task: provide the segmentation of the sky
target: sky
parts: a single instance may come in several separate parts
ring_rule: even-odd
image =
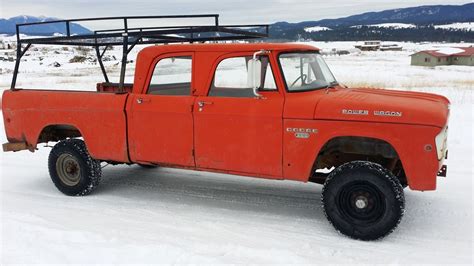
[[[120,0],[103,0],[99,1],[83,0],[0,0],[0,18],[6,18],[21,15],[45,16],[63,18],[78,18],[91,17],[114,16],[157,15],[216,13],[220,14],[220,20],[222,24],[236,24],[269,23],[280,21],[296,22],[329,18],[337,18],[366,12],[423,5],[444,4],[465,4],[473,1],[465,0],[400,0],[396,1],[374,0],[327,0],[323,1],[309,0],[242,0],[238,1],[218,0]]]

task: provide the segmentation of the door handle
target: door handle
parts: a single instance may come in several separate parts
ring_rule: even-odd
[[[151,100],[150,99],[138,98],[137,97],[136,102],[139,104],[151,102]]]
[[[199,112],[203,111],[203,107],[206,105],[211,105],[214,103],[212,102],[202,101],[198,101],[198,108],[199,106],[198,110]]]
[[[203,107],[206,105],[212,105],[213,103],[214,102],[199,101],[198,104],[198,106],[202,108]]]

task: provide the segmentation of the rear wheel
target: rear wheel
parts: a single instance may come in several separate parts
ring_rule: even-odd
[[[88,152],[85,144],[82,140],[76,139],[69,139],[61,141],[54,146],[50,153],[48,162],[50,177],[57,188],[64,194],[72,196],[80,196],[90,194],[99,184],[101,176],[101,172],[100,161],[92,158]]]
[[[389,171],[378,164],[364,161],[355,161],[344,164],[335,169],[328,177],[323,188],[322,199],[325,213],[328,219],[338,231],[354,239],[369,240],[373,240],[381,238],[392,232],[400,222],[404,212],[404,199],[403,188],[398,179]]]

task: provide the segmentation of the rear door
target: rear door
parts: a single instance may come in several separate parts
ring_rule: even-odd
[[[196,166],[202,168],[213,169],[278,178],[282,176],[282,126],[283,96],[277,89],[271,67],[268,63],[268,57],[262,57],[263,63],[262,67],[264,76],[260,92],[264,97],[260,99],[256,98],[252,90],[247,88],[247,63],[252,54],[234,54],[221,58],[216,68],[213,80],[209,87],[208,95],[198,97],[194,106],[195,136],[195,146]]]
[[[180,53],[166,54],[156,58],[149,72],[147,84],[142,94],[132,94],[129,99],[131,108],[128,112],[128,124],[130,155],[133,162],[147,162],[171,165],[194,166],[193,145],[193,126],[192,107],[195,99],[192,95],[193,79],[192,75],[193,61],[193,53]]]

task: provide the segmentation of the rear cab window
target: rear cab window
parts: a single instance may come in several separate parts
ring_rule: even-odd
[[[154,95],[183,96],[191,96],[192,67],[192,56],[172,56],[166,58],[160,59],[156,64],[147,90],[147,94]]]

